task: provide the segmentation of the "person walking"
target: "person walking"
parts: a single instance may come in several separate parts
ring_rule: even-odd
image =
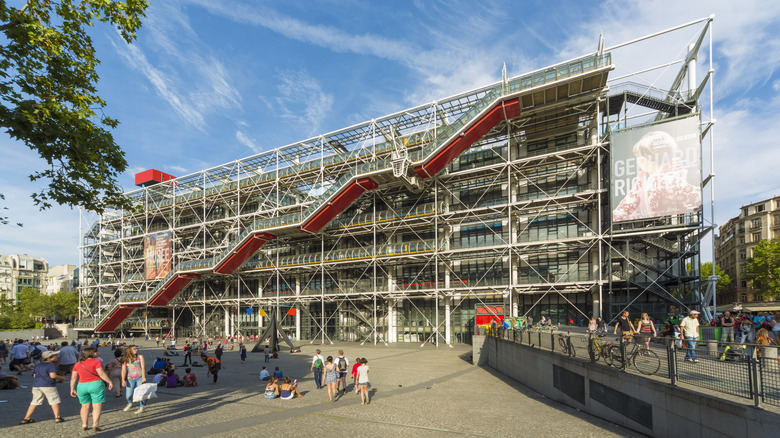
[[[106,383],[109,391],[113,389],[113,385],[110,379],[103,369],[102,364],[97,358],[98,350],[93,347],[83,347],[80,359],[73,367],[70,388],[70,397],[78,397],[81,406],[80,415],[82,424],[81,429],[87,431],[90,406],[92,410],[92,428],[97,432],[103,431],[99,424],[102,411],[102,403],[105,402],[105,397]]]
[[[138,347],[134,345],[130,345],[126,350],[120,362],[122,366],[121,377],[122,383],[122,387],[126,388],[125,393],[127,404],[123,410],[126,412],[132,408],[134,390],[141,384],[146,382],[146,369],[144,357],[138,354]],[[139,414],[143,412],[146,405],[146,401],[142,400],[136,413]]]
[[[33,372],[33,377],[32,400],[24,417],[19,424],[28,424],[36,422],[31,418],[36,408],[43,403],[44,397],[48,402],[54,415],[55,422],[60,423],[64,421],[60,414],[60,406],[61,400],[56,387],[56,382],[64,382],[66,378],[58,374],[57,362],[59,352],[53,351],[47,351],[43,353],[42,362],[37,365]]]
[[[310,371],[313,371],[314,375],[315,384],[317,389],[321,389],[323,385],[322,384],[322,375],[325,361],[322,355],[320,349],[316,349],[315,355],[313,356]]]
[[[687,347],[685,361],[691,361],[695,363],[698,361],[695,349],[697,344],[699,323],[698,318],[700,312],[696,310],[691,310],[688,316],[680,322],[681,333],[687,343]]]
[[[117,398],[121,397],[121,372],[122,366],[120,360],[123,355],[122,350],[118,348],[114,350],[114,357],[104,368],[105,372],[108,374],[114,386],[115,396]]]
[[[330,402],[333,402],[335,397],[337,394],[337,388],[339,377],[338,378],[339,373],[336,366],[333,362],[333,357],[328,355],[326,362],[324,366],[324,377],[321,385],[327,385],[328,396]]]
[[[244,344],[240,342],[239,347],[240,353],[241,363],[244,364],[247,357],[247,350]]]
[[[621,331],[621,335],[625,337],[634,333],[635,329],[632,323],[629,318],[629,314],[628,310],[624,310],[618,320],[615,326],[614,330],[614,334],[616,334],[619,327]]]
[[[357,369],[357,380],[356,384],[359,388],[361,399],[361,404],[370,404],[369,393],[368,395],[369,377],[368,379],[369,368],[367,364],[368,362],[366,358],[362,358],[360,361],[361,365]]]
[[[347,394],[346,383],[346,379],[348,371],[348,361],[344,354],[343,350],[339,350],[338,354],[339,354],[335,362],[339,376],[339,381],[336,387],[338,393],[339,383],[342,387],[343,394]]]
[[[642,313],[640,320],[638,323],[637,328],[638,333],[642,336],[644,343],[644,350],[647,351],[649,350],[649,344],[651,340],[657,336],[657,333],[653,321],[649,317],[648,313]]]

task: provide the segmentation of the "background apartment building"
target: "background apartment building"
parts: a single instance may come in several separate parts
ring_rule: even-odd
[[[45,259],[31,256],[24,254],[17,254],[15,255],[0,255],[0,293],[4,293],[7,298],[16,300],[18,294],[26,287],[30,287],[43,292],[47,283],[48,264]]]
[[[718,294],[718,303],[731,303],[757,301],[756,292],[751,287],[751,283],[746,277],[746,271],[747,259],[753,257],[753,248],[761,241],[774,239],[780,237],[780,196],[768,199],[750,204],[742,207],[739,216],[733,218],[719,228],[719,234],[715,240],[715,254],[718,265],[728,274],[732,281],[727,290]]]

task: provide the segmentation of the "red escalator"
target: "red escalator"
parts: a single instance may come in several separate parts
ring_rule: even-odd
[[[165,306],[174,298],[193,280],[200,277],[200,274],[184,273],[186,274],[181,274],[171,277],[162,287],[160,292],[153,297],[148,304],[150,306]]]
[[[113,332],[136,308],[141,306],[138,304],[130,304],[126,305],[121,305],[117,306],[110,312],[109,317],[105,319],[95,328],[95,332]]]
[[[252,236],[234,251],[230,256],[226,258],[218,265],[214,267],[214,272],[224,274],[231,274],[237,269],[257,251],[262,246],[267,242],[276,239],[276,236],[268,233],[262,233]]]
[[[348,207],[367,190],[372,190],[377,188],[378,184],[370,178],[362,178],[352,182],[335,197],[332,202],[324,205],[314,217],[299,228],[300,231],[311,233],[317,233],[340,213]]]
[[[433,176],[443,169],[453,160],[491,130],[494,127],[504,120],[520,117],[521,111],[519,99],[515,98],[504,102],[499,103],[481,118],[474,123],[458,137],[444,147],[436,154],[430,158],[422,165],[414,168],[415,172],[422,178],[428,178]]]

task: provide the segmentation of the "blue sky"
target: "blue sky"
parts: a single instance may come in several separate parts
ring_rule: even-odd
[[[128,47],[110,27],[96,26],[92,31],[101,63],[99,91],[107,103],[106,113],[122,122],[113,134],[126,153],[130,168],[119,180],[125,189],[133,189],[133,174],[151,167],[180,176],[498,81],[504,62],[512,76],[593,52],[603,31],[607,47],[714,13],[716,192],[715,223],[720,224],[739,213],[738,206],[780,194],[778,179],[780,124],[780,43],[775,30],[780,27],[780,2],[693,1],[591,2],[561,1],[446,2],[430,1],[361,2],[355,1],[281,2],[176,0],[152,2],[136,43]],[[11,221],[24,223],[24,228],[0,227],[0,253],[25,253],[46,258],[52,264],[78,264],[79,211],[61,207],[38,213],[28,195],[37,189],[26,176],[43,164],[32,151],[0,134],[0,192],[5,193]],[[695,26],[672,36],[612,53],[618,76],[646,64],[653,65],[673,60],[702,26]],[[671,67],[642,80],[664,89],[678,68]],[[707,53],[700,58],[699,77],[706,73]]]

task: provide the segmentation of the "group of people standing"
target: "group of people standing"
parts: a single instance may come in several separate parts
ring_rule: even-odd
[[[315,354],[312,359],[310,370],[314,373],[315,384],[317,389],[327,387],[329,401],[333,402],[347,394],[347,384],[346,379],[349,372],[349,361],[344,355],[343,349],[338,351],[338,355],[334,360],[333,356],[323,357],[320,349],[317,349]],[[368,391],[369,385],[369,373],[368,360],[365,358],[357,358],[352,368],[351,373],[354,384],[355,393],[360,395],[362,404],[366,404],[370,403],[370,399]]]
[[[66,375],[70,374],[70,396],[78,399],[81,405],[80,416],[82,430],[87,430],[90,410],[92,414],[92,429],[98,432],[102,430],[99,424],[102,411],[102,405],[106,399],[106,390],[111,391],[115,389],[115,383],[105,370],[96,347],[86,347],[81,350],[80,359],[73,364],[57,365],[63,351],[70,354],[66,348],[56,351],[44,351],[42,362],[35,366],[33,373],[32,401],[24,418],[19,424],[28,424],[36,422],[31,416],[45,398],[51,407],[57,423],[65,421],[60,415],[60,398],[55,383],[68,381]],[[121,387],[125,389],[127,404],[123,410],[128,411],[132,408],[134,389],[146,381],[145,362],[143,356],[138,354],[138,347],[130,344],[121,355],[117,355],[110,363],[112,372],[115,368],[112,362],[117,361],[119,368],[119,378]],[[146,403],[142,400],[136,414],[143,413]]]

